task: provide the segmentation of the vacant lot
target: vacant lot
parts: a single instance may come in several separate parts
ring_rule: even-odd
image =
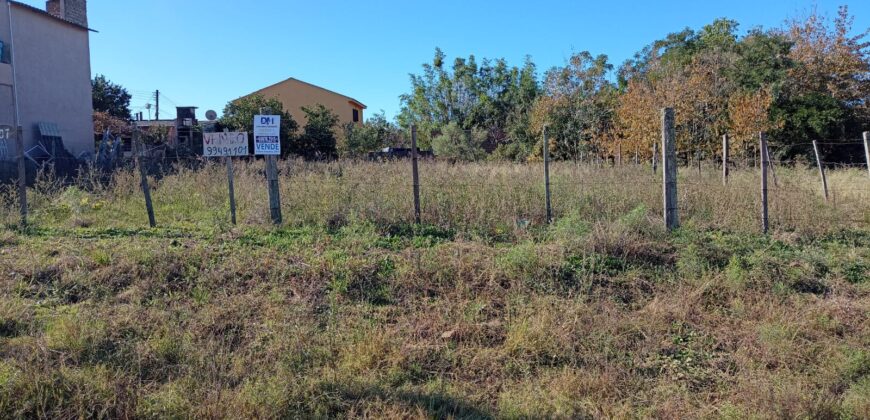
[[[530,165],[425,163],[422,168],[423,226],[414,226],[409,164],[282,163],[283,227],[270,227],[261,163],[239,165],[236,181],[240,226],[229,224],[224,168],[217,164],[152,180],[158,228],[149,230],[135,173],[120,172],[108,185],[83,176],[73,188],[44,176],[31,192],[31,227],[18,230],[12,192],[7,192],[0,241],[0,417],[140,417],[414,417],[499,418],[557,417],[768,418],[866,418],[870,405],[870,185],[865,170],[831,172],[831,202],[825,203],[815,172],[802,168],[777,168],[778,184],[771,192],[771,235],[760,235],[758,171],[739,170],[725,187],[714,169],[682,171],[680,182],[681,231],[665,233],[660,220],[660,178],[644,167],[602,168],[564,163],[553,166],[555,224],[546,226],[542,167]]]

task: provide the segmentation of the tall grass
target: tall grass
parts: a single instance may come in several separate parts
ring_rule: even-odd
[[[760,235],[758,173],[738,170],[724,186],[715,170],[684,169],[680,176],[680,206],[684,229],[666,233],[660,215],[660,179],[647,167],[601,168],[564,162],[553,165],[554,224],[545,225],[543,171],[539,165],[424,163],[421,168],[424,227],[411,227],[413,214],[409,163],[282,162],[281,188],[285,225],[277,230],[270,224],[262,162],[239,163],[236,176],[240,227],[229,226],[225,166],[211,162],[196,170],[180,169],[151,180],[159,229],[149,229],[137,171],[118,171],[107,184],[98,174],[84,174],[71,185],[43,173],[30,191],[31,229],[17,229],[14,189],[5,190],[0,243],[0,418],[720,418],[866,418],[870,408],[870,251],[868,181],[863,171],[833,171],[831,200],[826,203],[813,170],[778,167],[778,186],[771,186],[772,235]]]
[[[470,234],[515,238],[546,223],[542,165],[501,163],[453,164],[442,162],[423,162],[420,169],[423,223]],[[410,162],[379,163],[346,161],[319,164],[288,160],[280,165],[282,208],[286,225],[295,226],[340,224],[349,220],[370,221],[383,226],[407,225],[414,221]],[[817,232],[870,226],[870,183],[865,172],[857,169],[829,172],[830,200],[826,202],[814,168],[776,168],[777,184],[770,183],[770,219],[774,230]],[[31,219],[36,226],[57,227],[138,228],[146,224],[144,201],[139,185],[138,172],[130,170],[115,173],[108,184],[97,182],[98,173],[84,174],[70,187],[44,173],[29,192]],[[571,163],[554,163],[551,168],[553,207],[556,219],[569,216],[592,222],[617,220],[632,209],[644,207],[650,217],[659,217],[661,205],[661,175],[654,174],[648,166],[601,167]],[[724,186],[718,169],[710,166],[699,174],[696,168],[681,168],[678,183],[680,216],[684,225],[742,232],[757,232],[760,228],[760,174],[751,169],[733,171],[729,183]],[[226,168],[213,160],[196,170],[179,168],[164,176],[150,180],[157,221],[164,228],[222,228],[229,225]],[[262,161],[237,163],[235,175],[239,220],[243,225],[269,225],[267,194]],[[15,224],[17,209],[9,189],[0,216],[8,224]]]

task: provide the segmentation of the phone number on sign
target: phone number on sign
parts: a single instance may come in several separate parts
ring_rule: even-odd
[[[247,146],[229,147],[220,147],[206,146],[204,149],[204,157],[241,156],[247,155],[248,151]]]

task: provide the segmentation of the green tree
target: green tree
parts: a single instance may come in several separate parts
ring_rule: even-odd
[[[435,153],[438,157],[461,161],[475,161],[484,158],[486,154],[482,146],[486,139],[486,132],[481,129],[464,130],[457,122],[453,122],[445,126],[441,134],[433,139],[432,144]]]
[[[609,63],[606,55],[595,56],[585,51],[573,55],[565,67],[555,67],[546,73],[544,87],[544,95],[539,97],[534,115],[534,131],[540,133],[544,125],[548,125],[548,131],[552,146],[552,155],[554,159],[571,159],[578,158],[580,154],[594,149],[603,137],[608,135],[612,128],[616,94],[616,88],[607,78],[613,67]],[[537,147],[534,154],[541,154]]]
[[[350,123],[346,124],[344,128],[344,144],[342,148],[342,154],[347,156],[356,157],[363,156],[369,152],[378,150],[388,146],[397,146],[401,140],[401,133],[396,125],[389,122],[383,112],[371,116],[364,124]]]
[[[291,144],[290,152],[309,160],[335,159],[338,155],[337,146],[337,141],[335,133],[339,121],[339,117],[329,109],[319,104],[312,108],[306,107],[302,107],[303,112],[307,115],[307,122],[303,129],[302,133],[296,141]]]
[[[94,111],[107,113],[113,117],[125,120],[131,120],[132,118],[129,106],[132,97],[125,88],[108,80],[104,75],[97,75],[92,81],[92,87],[93,107]]]
[[[485,131],[487,144],[492,148],[500,147],[500,154],[509,158],[527,153],[531,139],[528,135],[529,116],[536,98],[540,92],[535,66],[528,57],[523,68],[510,67],[504,59],[478,61],[475,56],[455,59],[449,68],[446,63],[446,55],[437,48],[432,62],[424,64],[422,75],[411,75],[412,92],[401,96],[402,109],[397,119],[400,127],[406,130],[417,124],[419,145],[424,148],[429,146],[433,137],[441,133],[446,125],[453,123],[466,130],[479,129]],[[521,147],[509,147],[512,142],[521,142]]]
[[[263,108],[270,108],[272,115],[281,115],[281,144],[282,156],[286,156],[291,152],[291,148],[295,141],[298,124],[288,112],[284,110],[281,102],[276,98],[266,98],[261,95],[252,95],[229,102],[223,110],[223,115],[219,121],[220,126],[233,130],[245,131],[250,133],[250,150],[253,150],[253,129],[254,117],[259,114]]]

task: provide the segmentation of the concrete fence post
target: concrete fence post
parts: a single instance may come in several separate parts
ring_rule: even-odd
[[[662,154],[663,174],[664,220],[667,229],[673,230],[679,227],[678,201],[677,190],[677,164],[676,147],[675,116],[673,108],[664,108],[662,111]]]
[[[821,159],[817,141],[813,139],[813,145],[815,157],[817,162],[817,166],[819,171],[822,184],[823,191],[826,203],[829,199],[828,186],[827,182],[826,175],[823,163]]]

